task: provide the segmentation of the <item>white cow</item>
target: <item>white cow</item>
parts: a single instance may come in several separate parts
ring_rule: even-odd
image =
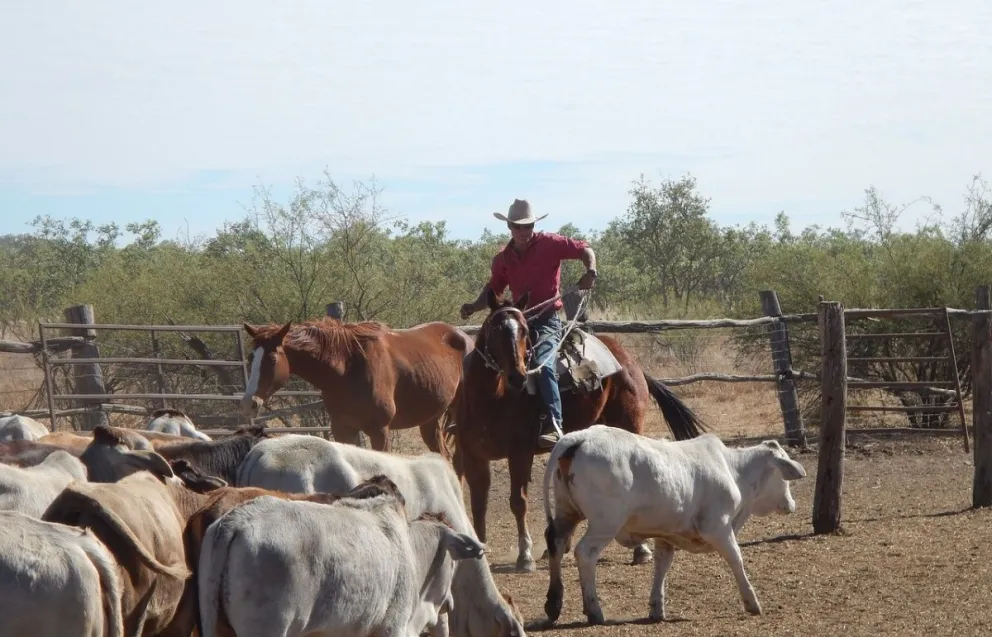
[[[18,511],[40,519],[48,507],[69,483],[74,481],[85,482],[88,474],[86,467],[81,460],[68,452],[60,449],[51,453],[39,464],[26,467],[21,467],[0,463],[0,510]]]
[[[12,440],[37,440],[50,433],[47,427],[41,423],[31,418],[20,415],[8,415],[4,416],[0,416],[0,442]]]
[[[0,606],[0,635],[30,635],[34,637],[62,637],[69,635],[84,637],[123,637],[124,628],[121,607],[122,590],[115,559],[91,531],[55,523],[45,522],[15,511],[0,511]]]
[[[628,548],[655,537],[655,568],[650,600],[650,619],[665,620],[665,578],[673,562],[675,547],[695,553],[717,551],[731,567],[747,612],[760,615],[761,607],[746,574],[736,536],[750,515],[792,514],[796,507],[788,483],[806,476],[803,466],[791,459],[776,441],[770,440],[749,448],[728,448],[712,433],[684,441],[655,440],[615,428],[598,425],[563,436],[553,448],[546,467],[543,488],[547,526],[545,534],[550,562],[550,582],[545,610],[552,623],[560,615],[563,594],[561,559],[570,550],[571,538],[579,521],[588,518],[588,529],[575,548],[585,615],[590,623],[603,623],[603,614],[596,591],[596,564],[600,553],[614,538]],[[549,490],[553,479],[555,513],[552,517]]]
[[[377,474],[385,475],[395,483],[405,498],[408,517],[412,519],[427,511],[441,512],[450,520],[455,531],[477,538],[465,510],[461,485],[451,465],[441,456],[433,453],[411,456],[369,450],[308,435],[287,435],[261,441],[249,453],[240,465],[236,486],[253,486],[295,493],[343,493]],[[525,637],[523,622],[510,597],[499,592],[489,568],[488,561],[484,558],[458,562],[453,588],[454,607],[433,635],[443,635],[448,631],[458,637]],[[449,626],[442,626],[446,618]]]
[[[331,504],[287,500],[265,495],[236,507],[208,527],[201,550],[198,578],[202,637],[235,634],[239,637],[366,637],[415,637],[438,622],[439,613],[451,606],[451,585],[456,561],[481,557],[485,548],[471,536],[455,532],[444,522],[431,516],[408,522],[402,496],[393,491],[365,499],[344,498]]]
[[[178,409],[162,408],[152,413],[144,430],[209,441],[211,438],[198,430],[188,415]]]

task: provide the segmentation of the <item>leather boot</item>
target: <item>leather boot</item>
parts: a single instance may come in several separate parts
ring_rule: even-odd
[[[540,447],[548,449],[553,447],[560,438],[562,434],[561,425],[550,413],[545,413],[540,416],[539,422],[540,426],[540,431],[538,441]]]

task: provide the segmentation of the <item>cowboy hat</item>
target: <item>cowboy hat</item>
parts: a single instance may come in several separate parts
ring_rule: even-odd
[[[523,225],[532,224],[548,216],[547,214],[535,217],[530,206],[529,202],[525,200],[515,199],[508,209],[508,216],[498,212],[492,213],[496,218],[509,223]]]

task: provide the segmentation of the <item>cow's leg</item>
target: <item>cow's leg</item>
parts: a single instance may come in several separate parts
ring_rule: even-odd
[[[458,461],[462,467],[465,480],[468,486],[473,520],[473,527],[480,542],[486,543],[486,519],[489,493],[491,482],[490,461],[465,455],[463,451],[459,451],[460,457]]]
[[[563,603],[563,585],[561,564],[564,556],[571,548],[571,541],[577,525],[581,518],[579,515],[559,515],[549,523],[545,531],[545,537],[549,559],[549,586],[546,598],[545,611],[549,621],[554,622],[559,618]],[[556,509],[560,511],[561,506],[556,503]]]
[[[649,563],[652,558],[652,552],[648,545],[648,541],[645,541],[634,548],[632,560],[632,565],[639,565]]]
[[[656,554],[653,580],[650,598],[650,607],[649,618],[654,621],[662,621],[666,619],[665,598],[665,581],[674,559],[674,546],[660,538],[655,538],[655,545]]]
[[[590,624],[602,624],[605,619],[598,599],[596,583],[596,570],[598,558],[607,545],[615,539],[622,525],[608,522],[590,520],[585,535],[577,544],[575,550],[575,557],[578,569],[583,600],[583,610]]]
[[[528,486],[531,476],[533,453],[511,455],[508,459],[508,465],[510,477],[510,496],[509,500],[510,508],[516,520],[518,535],[518,555],[516,566],[517,572],[534,572],[535,564],[531,553],[532,543],[526,521]]]
[[[706,541],[714,547],[729,565],[735,577],[746,611],[753,615],[760,615],[762,611],[754,590],[745,572],[741,552],[733,529],[728,523],[722,528],[712,533],[701,534]]]

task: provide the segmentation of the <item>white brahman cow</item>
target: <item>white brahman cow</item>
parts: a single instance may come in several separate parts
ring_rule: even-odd
[[[121,602],[122,586],[115,558],[92,531],[40,520],[16,511],[0,511],[0,600],[0,635],[30,635],[34,637],[62,637],[68,635],[83,637],[123,637],[124,627]]]
[[[460,482],[450,463],[436,453],[409,456],[365,449],[352,445],[329,441],[314,436],[290,434],[261,441],[248,452],[239,468],[235,482],[236,486],[251,486],[296,493],[343,493],[378,474],[384,475],[395,483],[404,497],[408,516],[412,519],[425,512],[440,512],[448,518],[457,532],[476,537],[465,508]],[[485,557],[458,562],[453,588],[454,607],[431,633],[432,637],[450,633],[456,637],[525,637],[523,621],[510,596],[498,589]]]
[[[457,533],[442,519],[426,515],[409,522],[401,495],[390,482],[391,490],[367,499],[343,498],[331,504],[287,500],[264,495],[232,509],[208,527],[201,549],[198,578],[202,637],[236,634],[240,637],[367,637],[414,637],[437,623],[439,614],[451,606],[451,584],[456,561],[482,557],[485,548],[470,535]]]
[[[630,548],[650,538],[655,538],[654,578],[650,598],[650,619],[665,620],[665,578],[673,562],[675,547],[694,553],[716,551],[730,564],[747,612],[760,615],[761,607],[746,574],[736,535],[750,515],[792,514],[796,507],[788,482],[805,477],[805,470],[772,439],[748,448],[728,448],[712,433],[684,441],[656,440],[611,427],[598,425],[562,436],[552,451],[545,470],[543,488],[547,525],[545,536],[550,562],[550,582],[544,611],[553,623],[561,613],[563,590],[560,560],[570,549],[572,535],[581,519],[588,519],[588,530],[574,548],[585,613],[590,623],[602,623],[604,618],[596,590],[596,562],[602,551],[613,539]],[[554,482],[554,516],[548,492]]]
[[[31,418],[20,415],[6,415],[0,417],[0,441],[19,440],[37,440],[50,433],[47,427],[41,423]]]
[[[68,484],[75,481],[87,482],[87,468],[80,459],[63,450],[59,449],[51,453],[40,463],[26,467],[21,467],[0,463],[0,510],[18,511],[40,519],[44,512]]]

